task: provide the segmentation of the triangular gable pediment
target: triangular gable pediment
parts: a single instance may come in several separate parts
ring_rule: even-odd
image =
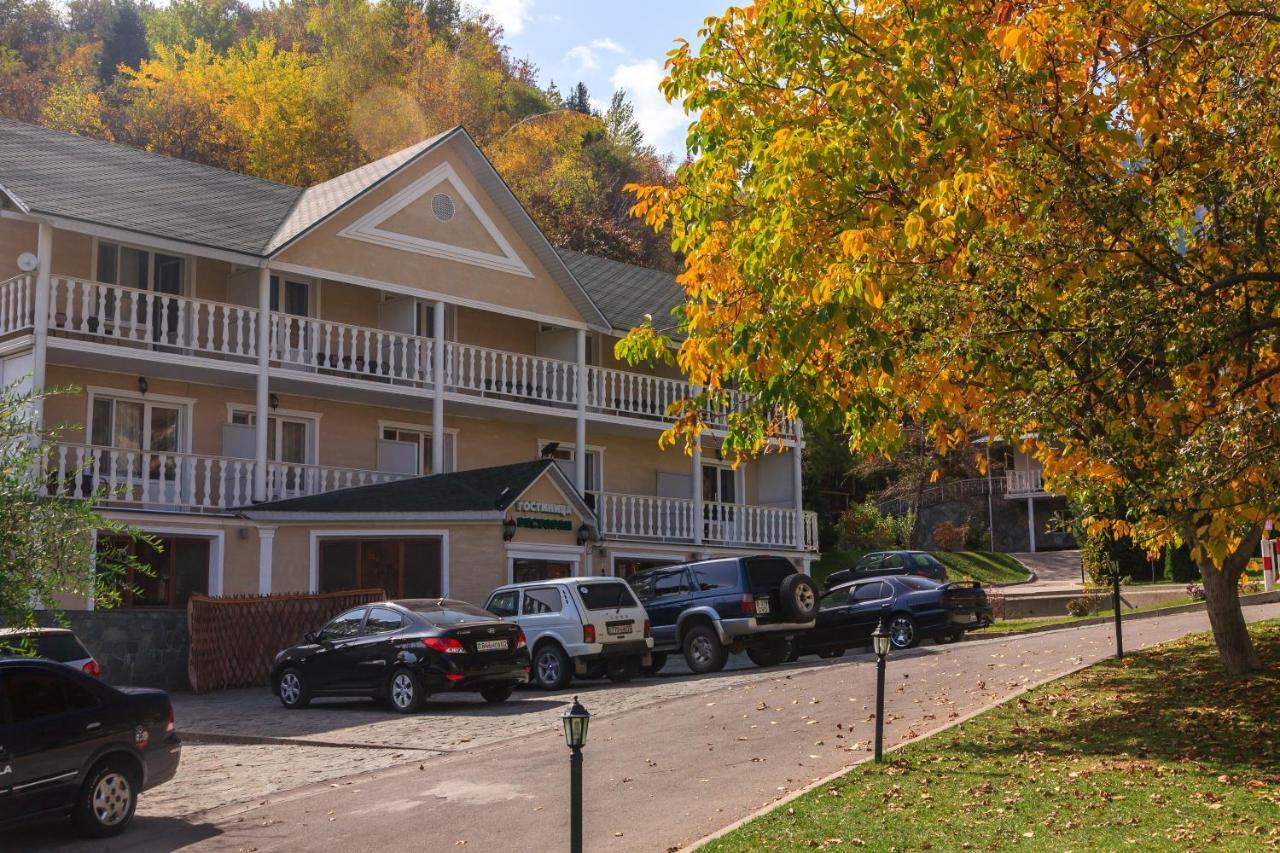
[[[533,274],[507,239],[458,175],[451,163],[446,160],[341,230],[341,236],[417,254],[437,257],[532,278]]]

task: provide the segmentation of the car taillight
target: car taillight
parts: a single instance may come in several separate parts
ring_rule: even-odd
[[[643,624],[643,636],[645,639],[652,637],[651,624],[650,620],[646,619]]]
[[[83,665],[82,670],[85,673],[97,679],[101,679],[101,671],[100,666],[96,660],[91,658],[88,662]]]
[[[596,635],[595,626],[591,624],[586,624],[583,628],[583,633],[584,643],[596,643]]]
[[[751,616],[755,615],[755,601],[753,596],[749,594],[744,594],[741,596],[740,603],[741,611],[744,615]]]
[[[165,734],[170,734],[174,732],[175,728],[175,719],[174,710],[171,702],[168,707],[168,711],[167,720],[165,728]]]
[[[527,644],[526,638],[522,630],[517,634],[516,649],[526,648]]]
[[[456,639],[452,638],[432,637],[422,638],[423,644],[434,651],[449,654],[465,654],[466,650],[462,643]]]
[[[912,573],[913,575],[925,578],[931,577],[927,571],[917,571]]]

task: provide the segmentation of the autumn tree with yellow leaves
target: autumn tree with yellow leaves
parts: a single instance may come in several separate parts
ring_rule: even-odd
[[[697,117],[688,141],[697,158],[679,169],[675,188],[639,187],[637,211],[687,255],[680,363],[706,392],[687,404],[670,440],[699,432],[698,413],[730,384],[755,397],[756,406],[734,416],[728,445],[743,453],[760,452],[781,426],[778,413],[800,415],[808,425],[849,433],[855,450],[892,452],[901,445],[905,423],[925,426],[941,452],[967,452],[968,435],[996,435],[1025,444],[1043,462],[1049,487],[1082,497],[1092,531],[1129,535],[1149,549],[1177,541],[1189,543],[1203,577],[1211,624],[1225,669],[1236,674],[1259,666],[1237,597],[1237,582],[1260,538],[1263,520],[1280,507],[1280,122],[1280,15],[1268,0],[1105,0],[1048,3],[988,0],[762,0],[707,21],[699,48],[683,43],[671,55],[665,91]],[[644,327],[620,347],[631,358],[657,354],[668,341]]]

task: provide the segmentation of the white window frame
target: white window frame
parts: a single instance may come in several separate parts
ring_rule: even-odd
[[[306,422],[307,428],[307,460],[302,463],[289,463],[292,464],[319,465],[319,422],[323,412],[277,408],[268,411],[268,418],[275,418],[278,431],[283,419]],[[227,402],[227,424],[234,424],[234,415],[239,412],[247,413],[251,419],[256,419],[256,407],[251,404],[239,404]],[[282,436],[278,434],[276,438],[276,447],[278,452],[282,445],[281,440]],[[268,462],[277,462],[280,460],[268,460]]]
[[[144,395],[139,392],[100,386],[89,386],[86,388],[87,410],[85,420],[85,445],[91,445],[94,432],[94,403],[97,398],[106,397],[140,403],[144,405],[142,447],[142,451],[150,451],[150,418],[149,413],[152,403],[163,404],[167,407],[175,407],[179,409],[178,446],[176,453],[192,453],[192,428],[195,399],[150,393]]]
[[[509,545],[506,549],[507,565],[506,584],[514,584],[514,563],[516,559],[542,560],[571,563],[571,577],[589,576],[589,571],[584,575],[583,569],[587,556],[585,547],[575,548],[558,545],[526,543],[513,547]]]
[[[416,433],[424,440],[433,437],[434,431],[430,425],[416,424],[405,422],[391,421],[379,419],[378,423],[377,440],[383,440],[383,432],[388,429]],[[446,464],[449,473],[458,471],[457,459],[459,428],[446,427],[443,431],[447,436],[452,436],[452,452]],[[422,467],[424,448],[424,442],[420,440],[418,459],[419,466],[418,475],[423,475]],[[446,451],[451,443],[446,442]]]
[[[99,265],[100,243],[107,243],[123,248],[127,248],[147,253],[146,292],[153,292],[155,268],[155,255],[159,253],[181,258],[183,262],[183,273],[181,279],[181,296],[189,296],[193,293],[194,270],[194,256],[180,252],[154,248],[126,241],[103,238],[95,236],[92,240],[90,279],[97,282]],[[117,281],[113,286],[121,286],[133,289],[131,285],[123,285],[119,283],[119,255],[117,255],[116,277]]]
[[[593,491],[601,493],[607,491],[605,487],[605,454],[606,446],[601,445],[585,444],[584,449],[590,453],[595,453],[598,460],[597,485]],[[570,461],[576,463],[577,446],[572,442],[560,441],[550,439],[538,438],[534,453],[535,458],[540,458],[541,450],[548,444],[554,442],[559,445],[557,450],[570,450],[574,455]],[[569,474],[569,480],[573,481],[573,475]]]
[[[312,276],[288,274],[284,272],[273,269],[269,277],[277,279],[280,283],[279,294],[279,306],[274,313],[285,314],[283,307],[284,299],[284,285],[287,281],[306,285],[308,295],[307,318],[318,320],[321,316],[321,285],[320,280]]]
[[[309,593],[318,593],[318,573],[319,543],[321,539],[332,538],[348,539],[353,538],[369,539],[374,538],[439,538],[441,542],[441,598],[448,598],[450,593],[450,554],[449,529],[413,529],[391,530],[381,529],[354,529],[311,531],[309,535]]]
[[[701,461],[702,468],[711,467],[723,470],[727,469],[733,471],[734,477],[735,499],[731,505],[746,505],[745,496],[745,466],[739,465],[735,470],[732,463],[704,456]],[[705,495],[704,488],[704,502],[714,502]],[[704,474],[701,468],[698,473],[700,477]],[[718,503],[723,503],[723,501],[714,501]]]

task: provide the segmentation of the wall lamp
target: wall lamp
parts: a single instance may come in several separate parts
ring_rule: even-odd
[[[149,387],[148,382],[145,376],[139,376],[137,380],[137,386],[140,393],[144,395],[147,393]]]
[[[502,537],[504,542],[509,542],[514,538],[517,526],[515,521],[512,519],[505,519],[502,524]]]

